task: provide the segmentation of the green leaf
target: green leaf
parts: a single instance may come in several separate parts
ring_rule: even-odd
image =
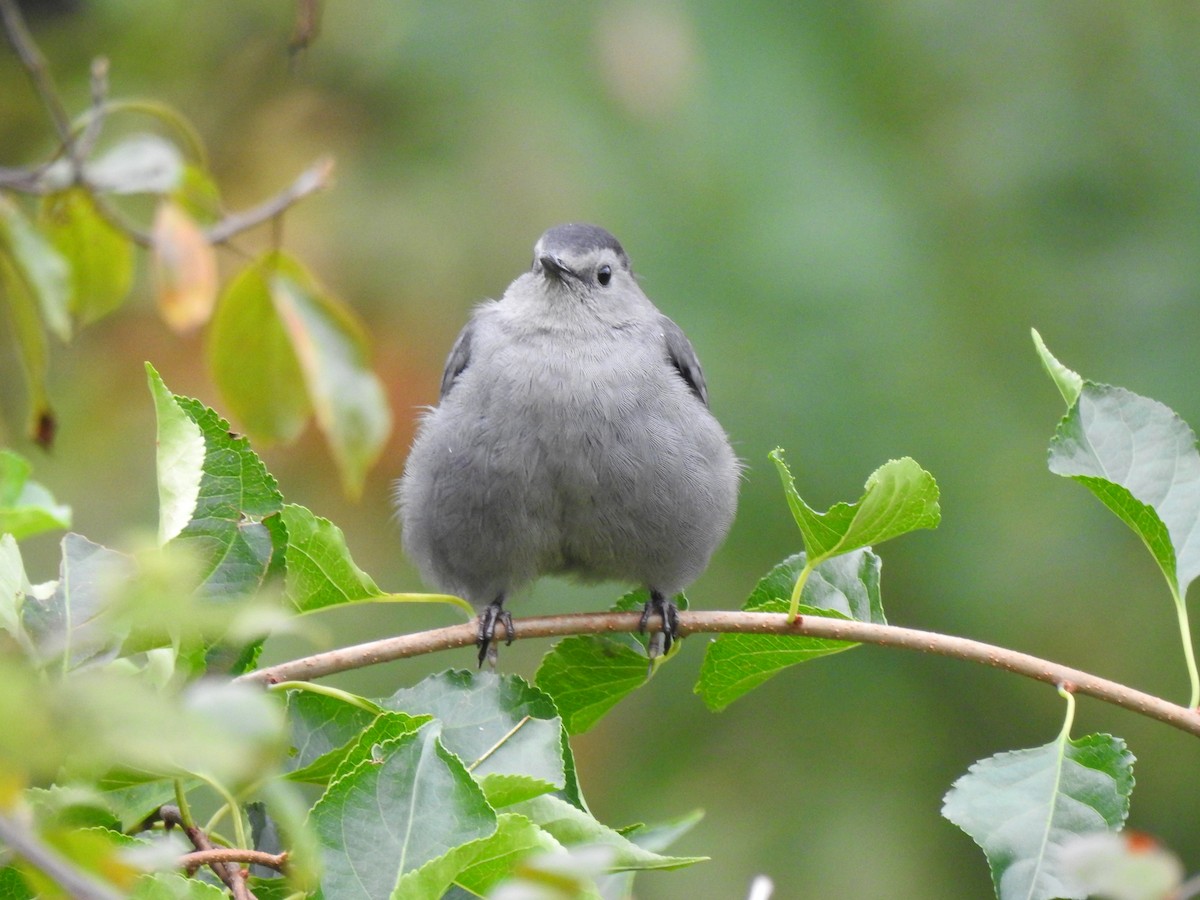
[[[800,636],[736,634],[724,634],[708,644],[696,690],[709,708],[718,711],[788,667],[855,647],[855,643]],[[805,583],[799,608],[802,614],[834,617],[885,624],[880,595],[881,559],[867,547],[826,560],[817,566]],[[765,612],[788,612],[793,586],[806,565],[805,554],[796,554],[773,568],[758,584],[743,609]]]
[[[293,750],[289,763],[289,770],[298,770],[357,739],[361,732],[374,721],[383,709],[360,697],[358,705],[335,697],[302,689],[288,691],[287,716],[292,728],[292,742]]]
[[[35,652],[21,622],[21,613],[26,597],[34,592],[26,574],[20,550],[14,537],[10,534],[2,534],[0,538],[0,628],[7,632],[24,649],[32,656]]]
[[[36,299],[19,273],[15,263],[3,246],[0,246],[0,299],[4,300],[8,311],[30,397],[28,433],[40,446],[47,447],[52,444],[55,430],[55,417],[51,407],[46,383],[48,368],[48,344],[39,313]]]
[[[214,380],[236,419],[257,439],[288,442],[300,434],[312,413],[312,407],[291,337],[285,328],[273,303],[269,283],[272,255],[244,269],[228,286],[220,299],[208,338],[208,362]]]
[[[170,540],[191,551],[202,561],[201,584],[205,595],[223,597],[245,595],[260,586],[272,564],[280,534],[261,521],[282,509],[282,499],[275,481],[244,438],[231,433],[228,423],[196,400],[172,394],[150,364],[146,365],[158,419],[158,468],[160,503],[160,540]]]
[[[1074,836],[1121,829],[1127,815],[1133,782],[1133,757],[1121,739],[1099,733],[1071,741],[1065,734],[1044,747],[1002,753],[976,763],[947,792],[941,814],[973,838],[987,856],[999,899],[1082,898],[1087,896],[1062,869],[1060,851]]]
[[[118,818],[120,830],[127,832],[146,820],[149,815],[165,803],[172,802],[175,796],[173,782],[162,780],[122,786],[103,786],[103,797],[108,809]]]
[[[85,666],[109,661],[116,658],[129,626],[115,621],[111,613],[113,592],[128,582],[133,573],[133,563],[129,557],[96,544],[77,534],[69,533],[63,539],[59,578],[53,593],[46,598],[28,597],[21,610],[22,626],[33,642],[39,658],[46,668],[55,668],[64,673]]]
[[[374,745],[373,755],[336,779],[312,809],[309,823],[321,848],[324,867],[322,889],[324,896],[343,900],[398,898],[401,878],[465,844],[495,833],[497,817],[458,758],[441,744],[436,723],[428,723],[418,731]]]
[[[201,166],[191,163],[184,163],[179,183],[171,195],[171,199],[196,222],[206,227],[215,224],[222,217],[222,211],[219,188],[210,174]]]
[[[584,635],[568,637],[556,643],[544,656],[535,677],[538,686],[553,698],[569,734],[584,733],[626,696],[646,683],[650,674],[644,636],[619,634],[611,636]],[[641,610],[649,596],[644,588],[623,595],[612,608],[618,611]],[[680,609],[686,609],[687,599],[681,595],[675,598]]]
[[[792,476],[784,461],[782,449],[778,448],[769,455],[778,469],[792,513],[802,533],[808,558],[815,564],[832,556],[884,541],[915,530],[936,527],[940,523],[939,492],[934,477],[910,458],[889,461],[870,475],[866,482],[863,496],[854,504],[838,503],[824,513],[818,513],[807,505],[796,490]]]
[[[441,898],[453,884],[475,896],[484,896],[533,853],[562,851],[561,845],[523,816],[504,813],[498,816],[496,831],[488,837],[463,845],[402,878],[397,891],[397,896]]]
[[[1083,484],[1145,542],[1177,596],[1182,597],[1200,571],[1200,460],[1195,435],[1188,425],[1165,405],[1120,388],[1085,382],[1077,400],[1059,426],[1050,445],[1049,470]]]
[[[295,260],[279,254],[268,278],[272,300],[283,326],[290,337],[318,423],[330,445],[341,474],[344,489],[352,496],[359,496],[367,472],[379,456],[391,430],[391,414],[382,385],[370,367],[368,340],[361,326],[347,308],[318,286],[310,274]]]
[[[517,676],[459,670],[432,675],[411,688],[403,688],[380,703],[383,707],[413,714],[431,714],[441,721],[443,744],[466,764],[494,807],[500,808],[547,792],[563,789],[567,783],[563,752],[562,723],[550,698]]]
[[[41,226],[51,242],[70,266],[70,312],[85,324],[96,320],[116,309],[127,298],[135,272],[132,241],[101,216],[89,191],[78,186],[49,196],[43,202],[41,212]]]
[[[167,388],[155,369],[147,362],[148,379],[155,405],[157,424],[157,477],[159,497],[159,517],[158,542],[165,544],[180,534],[191,521],[196,510],[204,471],[206,444],[202,430]]]
[[[70,341],[71,325],[69,314],[71,291],[71,277],[69,265],[49,241],[27,221],[15,204],[0,195],[0,257],[6,257],[11,266],[11,273],[29,296],[35,299],[45,326],[63,341]]]
[[[647,662],[645,654],[618,640],[597,635],[579,635],[565,638],[556,643],[544,656],[535,676],[537,686],[551,696],[559,710],[568,733],[574,735],[586,732],[623,698],[647,682]]]
[[[36,900],[35,895],[16,868],[12,866],[0,867],[0,900]]]
[[[1068,368],[1058,361],[1047,348],[1039,332],[1035,328],[1031,330],[1036,349],[1044,367],[1060,391],[1068,407],[1073,406],[1078,398],[1083,386],[1083,380],[1079,374]]]
[[[29,480],[31,467],[27,460],[10,450],[0,449],[0,534],[7,533],[19,540],[45,531],[68,528],[71,521],[70,507],[56,503],[47,489],[37,482]]]
[[[298,612],[304,613],[340,604],[378,598],[383,595],[370,576],[357,567],[351,558],[341,529],[326,519],[316,516],[304,507],[288,503],[283,507],[282,514],[288,537],[286,586],[285,596]]]
[[[192,878],[187,878],[177,873],[161,872],[141,876],[135,881],[133,889],[129,896],[131,900],[227,900],[228,894],[217,886]]]
[[[671,820],[650,825],[640,824],[620,829],[621,834],[643,849],[660,853],[675,843],[678,839],[692,830],[703,819],[704,811],[697,810]],[[610,874],[596,882],[603,897],[632,897],[634,893],[632,888],[634,872]]]
[[[544,795],[514,806],[511,811],[527,818],[568,848],[586,845],[600,845],[613,851],[610,864],[610,871],[637,870],[663,870],[679,868],[705,860],[705,857],[677,857],[665,856],[644,848],[599,822],[589,814],[552,795]]]
[[[352,768],[360,762],[363,748],[414,731],[429,719],[385,710],[359,697],[360,706],[337,698],[303,690],[288,692],[288,719],[292,728],[292,752],[287,765],[290,780],[326,785],[344,766]]]
[[[226,401],[252,434],[271,440],[291,440],[300,432],[313,412],[330,446],[346,491],[357,497],[367,471],[381,452],[391,426],[391,416],[381,384],[370,368],[368,342],[361,326],[344,306],[323,290],[297,260],[273,251],[251,266],[230,285],[220,303],[208,347],[209,365]]]

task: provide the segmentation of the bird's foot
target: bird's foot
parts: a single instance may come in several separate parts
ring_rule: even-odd
[[[497,658],[495,640],[496,623],[500,622],[505,629],[506,645],[512,644],[514,636],[513,620],[510,613],[503,606],[504,599],[502,595],[494,600],[480,612],[476,644],[478,651],[478,663],[481,668],[486,659],[494,669]]]
[[[645,605],[639,624],[639,631],[645,633],[652,615],[657,614],[661,617],[662,628],[651,637],[648,650],[651,659],[664,655],[669,651],[677,638],[679,633],[678,609],[673,600],[664,597],[661,592],[651,590],[649,599]]]

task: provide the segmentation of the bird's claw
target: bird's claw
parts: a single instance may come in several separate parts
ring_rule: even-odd
[[[503,625],[506,637],[505,645],[510,645],[514,637],[514,630],[512,616],[503,606],[503,598],[489,604],[480,613],[476,644],[478,651],[479,668],[487,660],[494,669],[496,663],[497,655],[494,641],[497,621]]]
[[[652,615],[657,614],[661,617],[662,628],[652,636],[647,650],[652,659],[669,652],[679,633],[678,609],[673,600],[666,598],[658,591],[651,591],[650,598],[645,605],[639,624],[639,632],[645,633]]]

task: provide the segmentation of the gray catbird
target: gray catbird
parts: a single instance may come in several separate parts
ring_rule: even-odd
[[[732,523],[740,466],[720,425],[708,410],[705,380],[693,348],[681,329],[652,305],[635,279],[626,253],[613,235],[594,225],[570,224],[551,228],[536,242],[531,270],[514,280],[501,299],[479,305],[455,342],[443,372],[439,405],[424,415],[396,493],[405,547],[426,581],[481,608],[478,631],[479,663],[490,651],[498,619],[512,641],[512,618],[503,605],[506,596],[543,574],[570,573],[591,580],[619,580],[644,585],[651,594],[640,621],[643,632],[653,613],[662,616],[662,636],[651,648],[669,649],[679,627],[673,596],[699,575]]]

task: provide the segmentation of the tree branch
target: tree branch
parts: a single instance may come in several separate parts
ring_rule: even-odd
[[[333,170],[333,160],[328,157],[319,160],[298,176],[287,188],[257,206],[239,213],[229,214],[205,232],[211,244],[223,243],[242,232],[278,216],[301,199],[327,186]]]
[[[181,868],[192,870],[215,863],[243,863],[264,866],[282,872],[286,865],[287,853],[273,854],[262,851],[236,848],[215,848],[206,850],[199,850],[182,855],[177,863]]]
[[[802,616],[789,624],[786,614],[738,611],[685,611],[679,613],[680,634],[732,633],[804,636],[908,649],[984,664],[1090,696],[1158,720],[1200,737],[1200,712],[1083,671],[1020,652],[965,638],[901,627],[814,616]],[[475,644],[477,625],[473,622],[390,638],[313,655],[241,675],[237,681],[268,684],[291,680],[309,680],[347,670]],[[516,638],[522,639],[638,631],[640,612],[622,613],[588,613],[528,618],[515,621]]]
[[[26,27],[16,0],[0,0],[0,26],[46,107],[61,142],[61,150],[70,162],[72,182],[87,187],[92,193],[98,208],[108,221],[141,246],[153,247],[153,237],[104,200],[88,181],[83,162],[96,144],[107,107],[108,62],[101,58],[94,61],[91,73],[91,107],[86,124],[80,134],[76,133],[51,77],[45,60]],[[328,185],[333,169],[333,159],[323,158],[305,170],[283,191],[246,211],[228,214],[204,232],[210,244],[221,244],[249,229],[278,217],[295,203]],[[30,167],[0,167],[0,186],[26,193],[41,194],[58,188],[46,185],[42,179],[51,167],[51,163]]]
[[[186,824],[179,808],[171,805],[163,805],[158,812],[163,822],[168,828],[179,826],[199,852],[210,855],[203,862],[230,890],[235,900],[254,900],[254,896],[247,887],[240,867],[236,862],[213,856],[218,850],[211,842],[203,830],[196,826]],[[196,854],[186,854],[185,858]]]
[[[117,891],[94,878],[91,874],[83,871],[40,840],[38,836],[9,816],[0,814],[0,841],[57,884],[66,895],[76,900],[118,900],[122,896]]]
[[[0,20],[7,39],[38,93],[49,113],[59,138],[76,168],[79,161],[74,154],[70,120],[54,85],[45,60],[28,31],[16,0],[0,0]]]

